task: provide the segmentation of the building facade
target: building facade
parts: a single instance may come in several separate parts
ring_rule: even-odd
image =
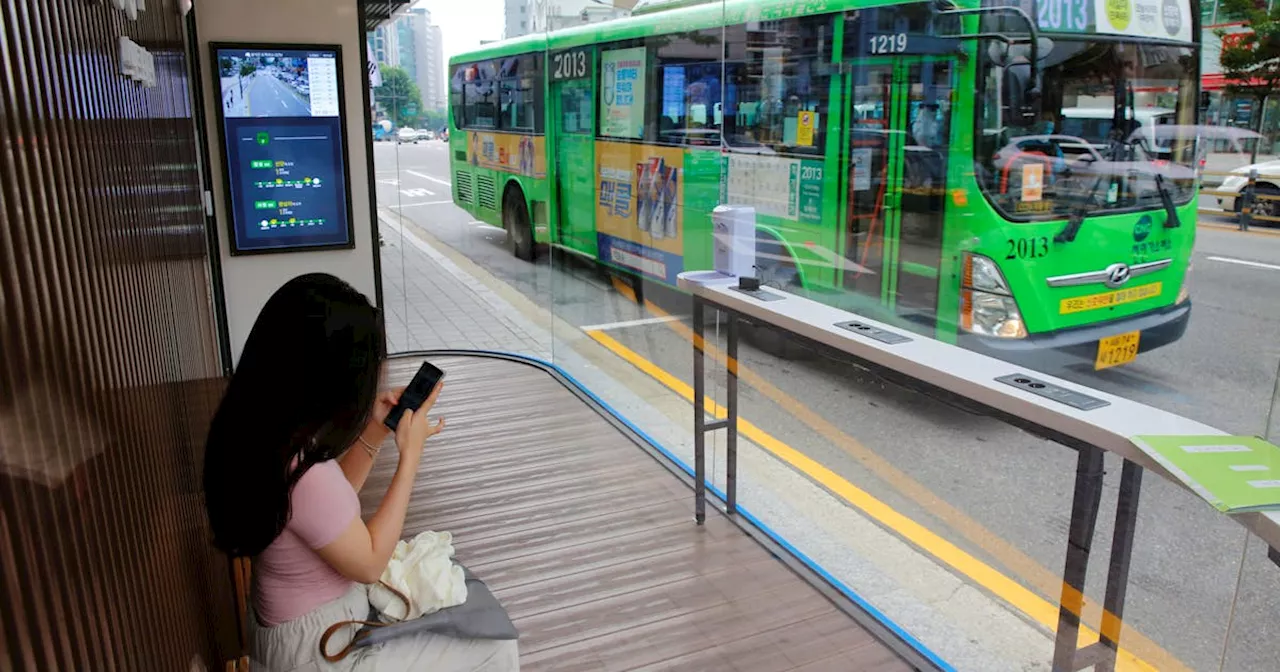
[[[411,8],[368,34],[368,41],[375,58],[381,65],[402,68],[419,88],[424,109],[443,110],[447,102],[444,85],[445,75],[442,32],[440,27],[433,24],[430,11],[424,8]]]
[[[1227,126],[1260,132],[1267,139],[1259,149],[1261,155],[1275,154],[1280,136],[1280,102],[1274,95],[1264,110],[1255,96],[1236,94],[1230,90],[1230,82],[1223,71],[1220,60],[1223,44],[1251,32],[1250,27],[1240,18],[1229,15],[1220,5],[1219,0],[1205,0],[1201,6],[1202,21],[1201,82],[1201,123],[1218,126]]]
[[[594,23],[628,16],[637,0],[505,0],[505,39],[532,33],[552,31],[586,23]]]
[[[504,0],[504,19],[505,23],[503,37],[509,39],[530,33],[530,10],[533,3],[529,0]]]
[[[443,43],[442,27],[432,24],[427,26],[426,57],[425,62],[426,66],[420,87],[424,106],[428,109],[437,110],[444,110],[447,105],[446,72]]]

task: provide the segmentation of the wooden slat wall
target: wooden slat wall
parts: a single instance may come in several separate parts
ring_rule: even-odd
[[[133,22],[109,0],[0,0],[0,642],[0,670],[188,670],[197,655],[210,670],[234,653],[234,620],[227,564],[212,551],[200,497],[199,460],[205,427],[222,387],[207,279],[208,255],[182,22],[175,0],[152,0]],[[118,38],[124,34],[156,55],[158,86],[146,89],[119,74]]]

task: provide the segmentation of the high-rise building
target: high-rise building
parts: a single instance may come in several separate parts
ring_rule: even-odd
[[[447,104],[445,59],[443,53],[443,39],[441,27],[436,25],[429,25],[427,32],[427,55],[424,79],[425,84],[421,85],[423,102],[426,108],[434,110],[444,110]]]
[[[443,38],[440,27],[432,24],[430,11],[424,8],[414,7],[400,14],[391,21],[380,26],[368,34],[368,39],[376,60],[382,65],[402,68],[419,88],[424,109],[443,109],[446,105],[444,78]]]
[[[553,31],[582,24],[600,22],[628,16],[630,12],[630,6],[635,3],[624,0],[613,1],[607,0],[532,0],[532,9],[531,32]]]
[[[637,0],[505,0],[505,18],[506,28],[504,37],[509,38],[536,32],[552,31],[581,24],[598,22],[627,16]]]
[[[381,65],[394,66],[399,66],[398,35],[390,23],[379,26],[368,34],[368,40],[376,61]]]
[[[532,0],[505,0],[504,7],[505,26],[503,37],[508,39],[531,33],[530,20],[530,11],[532,4]]]
[[[405,70],[410,79],[421,86],[419,82],[419,47],[423,40],[418,39],[418,24],[422,24],[425,31],[423,16],[426,10],[415,9],[406,15],[399,18],[393,23],[394,31],[397,35],[399,67]]]

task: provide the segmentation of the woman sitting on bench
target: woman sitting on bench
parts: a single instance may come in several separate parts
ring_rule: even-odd
[[[379,392],[385,357],[384,326],[378,310],[350,285],[328,274],[310,274],[293,279],[274,294],[259,314],[208,434],[203,487],[216,546],[233,557],[253,557],[251,647],[253,662],[275,672],[299,670],[431,670],[435,672],[473,670],[518,670],[516,641],[466,640],[439,635],[416,635],[357,650],[338,662],[327,661],[318,647],[323,632],[335,622],[368,618],[370,608],[364,584],[378,582],[400,537],[424,442],[444,427],[443,419],[431,424],[426,417],[439,395],[439,387],[416,413],[406,411],[395,434],[400,464],[376,512],[366,523],[357,496],[389,431],[382,422],[399,397],[397,392]]]

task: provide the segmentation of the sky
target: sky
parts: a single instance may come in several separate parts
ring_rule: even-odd
[[[428,9],[432,16],[432,23],[441,27],[444,57],[447,62],[451,56],[474,49],[480,45],[481,40],[497,40],[502,38],[504,26],[504,0],[418,0],[414,6]]]

